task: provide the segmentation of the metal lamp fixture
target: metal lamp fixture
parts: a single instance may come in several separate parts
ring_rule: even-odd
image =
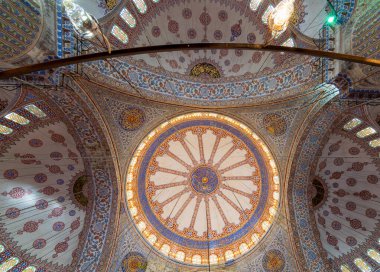
[[[295,0],[282,0],[273,10],[269,15],[268,20],[268,25],[272,32],[272,36],[275,36],[282,32],[286,30],[289,24],[289,23],[294,11],[294,4]]]
[[[99,24],[95,18],[90,14],[84,10],[81,6],[77,4],[72,0],[63,0],[63,5],[65,9],[67,15],[74,28],[75,32],[82,38],[87,39],[92,39],[98,36],[102,37],[103,40],[106,44],[109,53],[111,53],[111,46],[106,36],[102,32]]]

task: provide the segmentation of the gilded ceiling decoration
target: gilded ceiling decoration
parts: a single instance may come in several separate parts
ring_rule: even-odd
[[[265,128],[268,132],[274,136],[280,136],[284,134],[286,132],[287,128],[287,124],[285,119],[279,115],[274,113],[270,113],[272,114],[267,114],[263,119],[263,124]]]
[[[124,258],[122,262],[121,268],[121,272],[142,272],[146,271],[147,265],[147,261],[145,257],[141,254],[137,252],[129,252]]]
[[[198,64],[197,64],[191,69],[190,74],[191,76],[198,77],[203,77],[220,78],[221,76],[221,74],[217,68],[213,65],[209,63],[200,63]]]
[[[279,203],[279,177],[273,157],[263,141],[247,127],[239,122],[221,115],[210,113],[191,113],[174,118],[155,129],[142,141],[130,163],[126,184],[126,194],[128,210],[137,228],[148,243],[162,254],[183,263],[195,265],[222,264],[242,256],[257,245],[271,226]]]
[[[262,261],[263,263],[263,268],[264,268],[266,272],[280,272],[284,270],[285,264],[285,259],[283,254],[278,250],[273,249],[267,252],[266,252]]]
[[[143,110],[137,107],[128,107],[127,109],[123,110],[123,111],[120,116],[120,124],[122,128],[129,131],[133,131],[138,129],[144,124],[145,120],[145,115]]]

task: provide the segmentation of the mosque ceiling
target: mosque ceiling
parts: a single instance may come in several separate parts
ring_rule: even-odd
[[[32,266],[39,271],[73,271],[83,266],[96,265],[102,256],[101,252],[112,244],[111,240],[105,245],[105,239],[113,236],[106,231],[113,227],[114,218],[108,211],[117,209],[118,205],[111,179],[116,180],[111,164],[103,163],[101,167],[96,160],[89,158],[99,152],[108,153],[103,147],[104,141],[96,127],[96,122],[78,105],[79,101],[65,96],[65,91],[61,90],[60,94],[42,93],[32,88],[24,88],[20,96],[8,113],[0,118],[1,185],[0,201],[4,204],[0,208],[1,218],[1,243],[9,253],[2,262],[11,257],[24,260],[14,267],[22,271],[26,264]],[[92,259],[92,264],[86,264],[88,257]],[[96,247],[89,244],[96,242]],[[97,252],[94,259],[93,250]],[[82,129],[73,129],[78,126]],[[97,202],[93,201],[96,195]],[[76,111],[70,111],[74,107]]]
[[[94,80],[120,86],[125,80],[145,95],[156,100],[171,100],[176,103],[206,105],[222,105],[234,103],[236,105],[273,100],[295,95],[315,84],[316,74],[313,58],[277,53],[237,50],[199,50],[167,53],[161,53],[121,58],[108,62],[88,64],[88,73]],[[297,1],[297,20],[292,28],[272,40],[266,18],[272,6],[268,0],[247,2],[235,1],[214,1],[202,2],[189,0],[169,2],[165,1],[135,1],[143,4],[143,8],[138,9],[132,1],[119,5],[103,23],[113,47],[120,48],[173,43],[220,42],[264,43],[270,40],[272,44],[305,47],[314,46],[311,38],[307,38],[299,31],[307,31],[305,24],[311,23],[323,8],[306,1]],[[128,92],[135,92],[128,84],[122,88]],[[120,35],[124,35],[124,44]],[[307,6],[311,9],[306,11]]]
[[[347,111],[333,104],[325,109],[326,114],[322,114],[313,121],[311,127],[301,141],[302,145],[297,148],[297,152],[301,154],[301,158],[297,158],[293,166],[290,179],[288,196],[291,213],[292,227],[298,234],[296,238],[300,243],[308,246],[298,252],[304,256],[304,266],[312,270],[331,264],[334,270],[355,271],[359,268],[365,271],[378,266],[379,259],[378,250],[379,224],[377,197],[379,193],[377,183],[379,172],[379,127],[367,118],[364,108],[358,108]],[[318,131],[313,127],[326,128]],[[302,183],[303,178],[309,183]]]
[[[212,263],[221,271],[358,271],[376,267],[380,263],[378,202],[380,110],[375,106],[351,109],[333,99],[339,93],[333,85],[327,84],[314,88],[321,81],[313,58],[255,51],[223,50],[199,50],[152,54],[88,63],[81,67],[82,76],[66,76],[63,83],[67,88],[58,87],[54,90],[26,87],[10,89],[0,96],[0,203],[0,257],[7,254],[19,259],[14,268],[22,271],[27,266],[44,271],[129,271],[137,268],[143,271],[197,271]],[[264,43],[270,39],[266,16],[272,2],[268,0],[237,1],[227,0],[120,1],[78,0],[102,25],[114,48],[134,47],[172,43],[221,42]],[[10,2],[1,7],[7,15],[0,22],[4,27],[12,18],[10,14],[33,9],[30,26],[17,16],[12,31],[27,32],[13,49],[7,46],[9,36],[2,36],[5,52],[0,58],[0,67],[46,60],[62,37],[56,37],[48,26],[55,11],[52,2],[34,0],[31,7],[24,0],[16,4]],[[355,0],[334,1],[347,7],[342,28],[343,51],[376,58],[379,54],[376,14],[368,11],[378,9],[379,1],[356,1],[362,11],[352,15]],[[325,15],[325,2],[310,0],[296,0],[296,13],[288,30],[271,40],[272,44],[311,48],[319,33],[318,23]],[[378,90],[378,77],[367,76],[376,71],[371,68],[343,64],[341,76],[350,81],[351,87],[362,90]],[[362,122],[351,129],[344,128],[354,117]],[[58,77],[59,71],[48,76]]]
[[[117,147],[118,158],[122,172],[127,171],[129,161],[135,150],[147,135],[157,127],[174,117],[182,114],[194,112],[194,109],[184,107],[153,102],[146,103],[145,99],[124,95],[115,89],[111,89],[83,79],[77,78],[70,85],[77,84],[78,88],[82,88],[94,98],[96,108],[100,109],[101,117],[107,125],[114,143]],[[292,111],[289,107],[288,102],[280,105],[275,104],[269,107],[257,108],[252,108],[221,110],[215,108],[215,112],[229,115],[233,118],[236,117],[257,131],[265,142],[269,143],[273,154],[279,162],[279,168],[286,167],[287,155],[290,150],[286,146],[291,145],[293,134],[309,110],[310,100],[315,94],[308,98],[297,101],[303,110],[298,113],[296,106]],[[145,257],[148,255],[151,261],[146,262],[148,267],[164,262],[168,272],[176,267],[160,253],[160,247],[153,249],[148,241],[142,237],[137,227],[133,227],[134,222],[130,217],[128,208],[125,208],[121,215],[120,240],[116,250],[119,252],[115,258],[114,266],[120,268],[128,262],[125,260],[141,260],[138,253]],[[252,258],[243,256],[237,263],[237,271],[241,271],[243,266],[252,267],[252,263],[244,261]],[[248,253],[248,256],[258,256],[257,247]],[[173,167],[178,171],[182,169],[180,164],[177,168],[174,163],[169,163],[169,167]],[[279,122],[279,126],[272,120],[277,120],[279,115],[285,122]],[[196,138],[194,143],[190,144],[191,148],[199,146]],[[264,240],[274,238],[270,231]],[[176,260],[176,254],[170,253],[171,259]],[[260,268],[262,263],[255,258],[257,264]],[[287,259],[293,259],[292,252],[286,252],[291,255]],[[286,229],[286,219],[281,225]],[[192,263],[192,258],[186,257],[188,262]],[[157,173],[159,175],[171,175],[167,173]],[[145,221],[145,226],[147,229],[149,222]],[[125,252],[130,252],[131,255],[126,256]],[[145,227],[142,222],[140,227]],[[281,258],[276,255],[275,259]],[[184,162],[189,158],[185,157]],[[224,220],[219,218],[221,223]],[[283,271],[293,271],[286,269]],[[122,226],[130,226],[126,228]]]
[[[268,148],[249,128],[233,119],[212,113],[195,112],[170,119],[148,134],[138,147],[131,159],[126,179],[126,196],[128,209],[143,237],[163,254],[184,263],[196,265],[208,265],[208,255],[213,264],[223,264],[233,260],[246,253],[258,243],[269,229],[276,213],[280,199],[278,170]]]
[[[379,160],[377,159],[378,149],[370,146],[371,141],[379,138],[379,131],[363,138],[359,132],[371,125],[366,120],[353,128],[343,126],[355,117],[363,120],[363,116],[349,115],[342,120],[332,132],[322,151],[315,170],[314,177],[310,184],[316,224],[320,235],[322,246],[338,269],[341,264],[345,264],[351,268],[355,267],[354,260],[361,257],[373,266],[377,267],[377,262],[367,255],[368,250],[377,248],[380,228],[380,222],[378,212],[380,208],[377,199],[380,193],[378,184],[380,167]]]

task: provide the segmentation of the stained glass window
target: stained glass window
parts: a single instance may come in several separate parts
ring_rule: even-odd
[[[13,131],[12,129],[2,125],[0,125],[0,134],[7,135],[11,134]]]
[[[178,251],[176,254],[176,259],[180,261],[184,261],[185,259],[185,253],[181,251]]]
[[[293,38],[290,38],[286,40],[282,45],[283,46],[292,47],[296,46],[295,45]]]
[[[376,130],[375,129],[371,127],[368,127],[360,131],[356,134],[358,138],[363,138],[367,137],[376,133]]]
[[[119,26],[115,25],[114,25],[111,31],[112,35],[114,36],[120,41],[125,44],[129,43],[128,42],[128,36]]]
[[[251,0],[250,3],[250,9],[254,11],[256,11],[260,5],[262,1],[263,0]]]
[[[168,255],[170,251],[170,249],[171,249],[169,245],[165,244],[163,244],[161,248],[161,252],[166,255]]]
[[[360,258],[358,258],[354,260],[355,265],[363,272],[371,272],[372,270],[370,266],[362,259]]]
[[[248,250],[249,249],[246,243],[242,243],[239,247],[239,249],[242,254]]]
[[[361,120],[357,118],[353,118],[353,119],[349,121],[344,125],[343,129],[349,131],[353,129],[362,123],[362,121]]]
[[[9,259],[0,265],[0,272],[6,272],[13,268],[15,266],[19,263],[19,259],[15,257],[13,257]]]
[[[218,262],[218,256],[214,254],[213,254],[211,255],[210,255],[209,259],[209,263],[212,264],[217,264]]]
[[[146,13],[147,9],[146,2],[145,4],[144,0],[132,0],[134,4],[140,13],[142,14]]]
[[[262,16],[262,21],[264,24],[268,24],[268,20],[269,16],[274,9],[275,8],[271,5],[269,5],[267,9]]]
[[[341,265],[340,269],[341,269],[342,272],[351,272],[351,271],[348,267],[347,265]]]
[[[129,27],[134,28],[136,25],[136,20],[130,12],[125,8],[124,7],[120,13],[121,18],[127,23]]]
[[[234,259],[234,255],[232,251],[231,250],[227,250],[225,253],[225,257],[226,261],[229,261]]]
[[[24,106],[24,109],[28,111],[34,115],[40,118],[43,118],[47,116],[42,110],[33,104],[29,104],[31,105]]]
[[[195,264],[201,264],[202,259],[200,255],[194,255],[192,258],[192,263]]]
[[[369,144],[371,147],[375,148],[380,146],[380,138],[377,138],[377,139],[370,141]]]
[[[12,112],[8,114],[5,117],[5,118],[21,125],[25,125],[29,124],[30,121],[27,119],[17,114],[17,113]]]
[[[380,264],[380,256],[379,252],[373,249],[370,249],[367,251],[367,255],[377,262],[378,263]]]
[[[151,244],[155,244],[156,240],[157,242],[157,237],[155,235],[151,234],[148,238],[148,240]]]
[[[21,272],[35,272],[36,270],[37,269],[33,266],[30,266],[26,268]]]

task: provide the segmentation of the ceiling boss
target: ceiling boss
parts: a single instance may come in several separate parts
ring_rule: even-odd
[[[279,179],[277,167],[269,150],[261,139],[247,127],[238,121],[222,115],[210,113],[191,113],[174,118],[155,129],[141,142],[129,165],[126,184],[126,198],[129,212],[137,228],[146,241],[160,253],[188,265],[210,265],[225,264],[245,254],[255,247],[269,230],[277,211],[279,202]]]

